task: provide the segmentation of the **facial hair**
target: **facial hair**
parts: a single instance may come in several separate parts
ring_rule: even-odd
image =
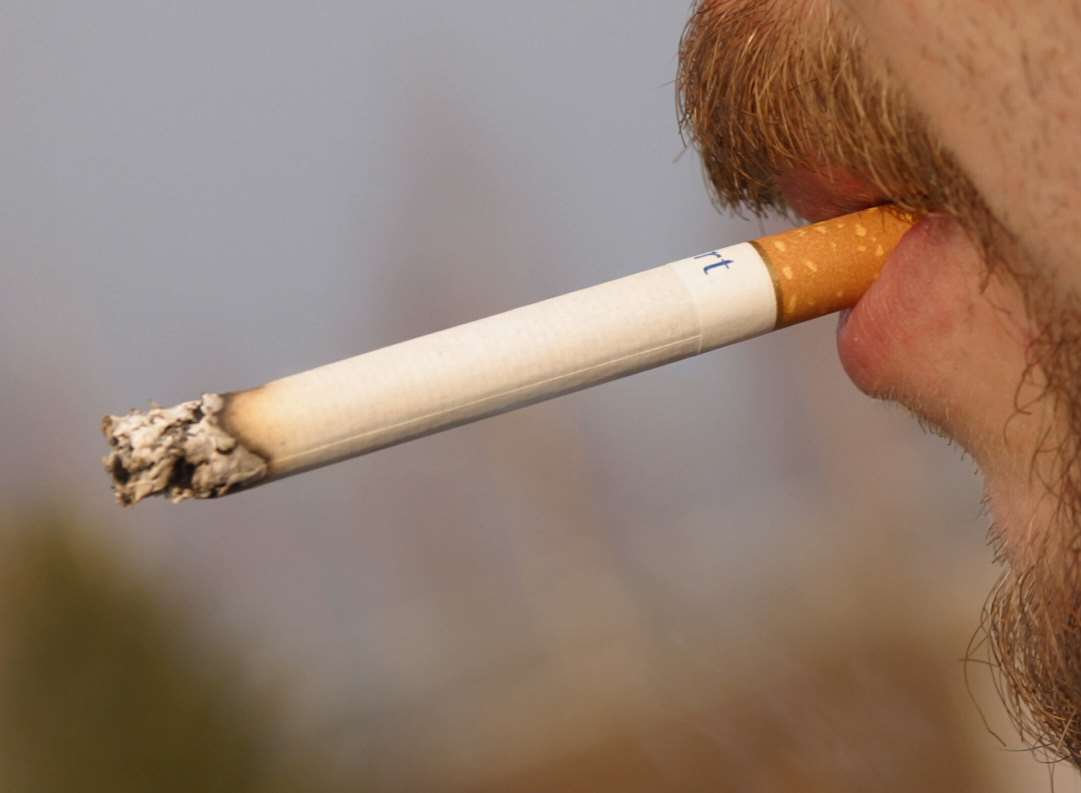
[[[1002,277],[1020,292],[1031,332],[1027,348],[1028,365],[1017,391],[1036,389],[1039,398],[1016,408],[1027,411],[1039,400],[1051,417],[1044,433],[1032,440],[1030,475],[1052,505],[1045,523],[1020,547],[1010,546],[1005,526],[991,529],[1005,572],[985,607],[981,645],[987,649],[1004,699],[1024,739],[1046,757],[1081,764],[1081,487],[1081,310],[1077,296],[1061,288],[1032,263],[1014,234],[997,220],[970,179],[907,94],[904,85],[882,64],[871,64],[859,26],[824,0],[699,0],[682,39],[677,83],[681,126],[686,140],[699,150],[715,201],[722,207],[760,214],[788,209],[777,180],[797,169],[857,178],[903,209],[917,214],[940,213],[956,218],[985,257],[989,277]]]

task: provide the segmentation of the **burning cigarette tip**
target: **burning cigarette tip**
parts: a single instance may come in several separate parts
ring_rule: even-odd
[[[153,495],[164,495],[175,504],[185,500],[216,498],[254,484],[266,476],[267,464],[265,460],[242,445],[220,425],[219,417],[225,405],[224,397],[216,394],[205,394],[201,399],[166,408],[154,407],[147,411],[131,411],[125,416],[105,416],[101,428],[113,449],[102,461],[111,478],[117,501],[126,507]]]

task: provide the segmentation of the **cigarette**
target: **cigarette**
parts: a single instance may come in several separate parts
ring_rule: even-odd
[[[914,218],[892,207],[879,207],[689,258],[280,379],[249,390],[205,396],[179,405],[104,417],[103,430],[113,449],[103,460],[119,503],[129,506],[158,493],[176,502],[222,496],[656,367],[853,306],[873,282]]]

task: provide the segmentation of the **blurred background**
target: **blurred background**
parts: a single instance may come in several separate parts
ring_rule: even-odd
[[[1048,770],[1020,751],[980,664],[962,664],[995,575],[974,467],[895,408],[865,399],[845,379],[833,351],[834,320],[819,322],[217,502],[116,507],[100,464],[102,414],[232,390],[784,227],[720,216],[710,205],[694,152],[682,153],[672,81],[688,4],[616,0],[345,2],[5,0],[0,39],[0,94],[6,107],[0,145],[0,378],[5,442],[0,450],[0,775],[7,791],[111,790],[362,791],[1034,790],[1048,787]],[[1063,769],[1057,790],[1079,789]]]

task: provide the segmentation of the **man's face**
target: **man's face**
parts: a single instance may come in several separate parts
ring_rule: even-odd
[[[680,75],[685,130],[699,148],[720,203],[760,211],[788,207],[815,221],[889,200],[926,216],[889,259],[881,278],[838,329],[838,347],[847,372],[869,394],[897,400],[967,449],[983,470],[1006,572],[986,611],[988,638],[1010,706],[1027,737],[1054,755],[1081,761],[1081,439],[1081,128],[1081,0],[700,0],[683,41]]]

